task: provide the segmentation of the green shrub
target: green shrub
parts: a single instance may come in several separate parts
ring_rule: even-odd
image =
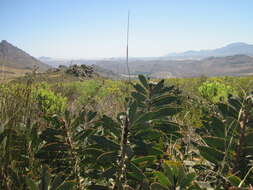
[[[120,81],[105,80],[104,83],[103,87],[101,87],[99,91],[97,93],[97,98],[98,100],[103,98],[105,97],[112,96],[118,100],[118,101],[123,100],[126,95],[124,92],[125,87],[126,89],[126,84]]]
[[[81,109],[85,106],[91,106],[95,109],[99,109],[99,112],[105,112],[110,115],[108,112],[115,113],[115,111],[121,111],[124,103],[124,100],[127,94],[126,92],[127,86],[124,82],[120,81],[106,80],[98,80],[88,80],[80,82],[73,82],[60,85],[53,88],[55,92],[61,93],[63,96],[68,98],[68,104],[73,108],[77,110]]]
[[[67,98],[63,97],[62,96],[51,91],[47,89],[41,88],[37,90],[35,94],[35,98],[38,104],[39,108],[43,113],[48,114],[60,113],[64,111],[66,108],[67,102]]]
[[[217,81],[205,81],[198,89],[199,93],[200,91],[201,96],[214,103],[218,102],[222,100],[227,100],[228,95],[230,94],[234,94],[235,92],[233,88],[231,86],[227,85],[224,84]]]
[[[79,104],[87,104],[91,98],[92,98],[97,95],[98,90],[101,85],[101,81],[97,80],[86,80],[88,81],[78,82],[74,82],[62,84],[58,88],[56,85],[56,92],[60,92],[63,96],[67,97],[70,103],[72,102],[76,102]]]

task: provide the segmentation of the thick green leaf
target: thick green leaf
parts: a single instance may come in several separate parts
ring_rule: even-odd
[[[106,152],[100,155],[97,159],[98,162],[111,162],[109,163],[115,162],[117,161],[118,155],[115,151],[109,151],[111,152]]]
[[[139,138],[147,140],[154,140],[158,139],[163,136],[163,133],[157,130],[147,129],[145,130],[141,130],[137,133],[135,135],[136,138]]]
[[[166,175],[161,172],[155,172],[155,175],[159,182],[162,186],[168,187],[172,185],[172,182],[168,179]]]
[[[134,151],[133,150],[129,144],[128,144],[124,146],[126,153],[126,155],[129,157],[127,158],[132,158],[134,155]]]
[[[174,102],[178,99],[178,97],[169,95],[167,94],[160,96],[155,98],[155,99],[152,100],[152,106],[164,106],[170,104]]]
[[[198,146],[198,148],[200,152],[200,153],[204,158],[213,163],[217,164],[223,160],[224,155],[225,154],[213,148],[205,146]]]
[[[146,177],[140,168],[139,168],[132,162],[130,162],[128,166],[129,168],[128,175],[129,175],[134,178],[140,182],[142,182]]]
[[[76,135],[75,139],[79,140],[83,140],[88,137],[92,135],[96,132],[94,129],[88,128],[86,129],[85,129],[81,131]]]
[[[172,186],[173,185],[174,185],[175,176],[177,176],[177,172],[176,169],[178,168],[174,168],[174,169],[166,163],[163,163],[163,169],[164,173],[169,180]],[[176,164],[172,162],[171,165]]]
[[[76,184],[75,182],[64,182],[63,184],[59,186],[56,190],[73,190],[73,189]]]
[[[204,122],[204,126],[211,134],[211,135],[223,138],[225,138],[225,126],[224,124],[219,118],[215,117],[211,117],[211,118],[207,120],[209,121]]]
[[[156,115],[157,119],[160,118],[161,118],[168,116],[172,116],[176,114],[181,111],[182,111],[182,108],[174,107],[164,107],[166,108],[162,108],[156,111]]]
[[[136,116],[137,107],[137,103],[135,101],[130,104],[128,112],[129,120],[131,123],[135,120]]]
[[[137,92],[141,93],[145,95],[147,94],[147,91],[139,84],[137,83],[133,85],[133,86]]]
[[[7,135],[7,133],[5,129],[0,135],[0,144],[2,142]]]
[[[115,121],[111,118],[105,115],[103,115],[102,120],[104,129],[109,131],[113,133],[117,136],[119,136],[121,134],[120,131],[120,125]]]
[[[70,149],[70,146],[68,144],[60,143],[56,142],[58,143],[50,143],[46,144],[43,148],[44,149],[47,151],[66,151]]]
[[[223,138],[210,136],[205,136],[207,137],[203,137],[203,139],[207,145],[221,151],[225,151],[225,140]]]
[[[217,104],[219,109],[222,113],[224,116],[230,116],[236,118],[237,118],[240,110],[235,110],[232,106],[222,103],[218,103],[220,104]]]
[[[182,180],[180,184],[180,188],[184,189],[185,188],[190,185],[193,181],[195,179],[196,175],[195,173],[191,173],[189,174],[184,178]]]
[[[253,156],[253,146],[246,146],[245,148],[244,146],[244,151],[246,155],[250,155]]]
[[[175,123],[165,120],[166,121],[158,122],[156,123],[154,127],[155,129],[163,131],[165,133],[169,134],[180,130],[180,126],[176,123]]]
[[[102,174],[102,176],[103,176],[109,179],[110,178],[112,178],[117,171],[117,168],[114,166],[111,167],[105,170]]]
[[[90,185],[89,187],[88,185],[88,190],[109,190],[109,187],[108,187],[101,185]]]
[[[253,146],[253,139],[252,141],[253,137],[253,132],[251,132],[246,134],[245,135],[245,141],[244,139],[245,144],[249,146]]]
[[[133,124],[133,125],[137,125],[141,123],[156,119],[162,118],[168,116],[172,116],[181,111],[183,109],[179,108],[167,107],[166,108],[162,108],[157,110],[157,111],[145,113],[140,115],[137,119]]]
[[[158,148],[153,147],[149,149],[148,152],[149,155],[163,155],[164,152],[160,149]]]
[[[81,153],[83,155],[85,155],[86,160],[87,158],[91,158],[92,163],[93,162],[97,162],[96,160],[100,155],[104,153],[104,151],[100,149],[94,148],[88,148],[84,149]]]
[[[29,190],[38,190],[38,188],[35,182],[29,178],[27,176],[25,180],[26,180],[26,185],[28,186]]]
[[[108,139],[103,136],[99,136],[93,135],[95,136],[91,136],[90,139],[94,140],[101,149],[107,151],[111,151],[115,150],[116,151],[120,149],[120,146],[114,142]]]
[[[146,98],[143,94],[136,92],[132,92],[131,94],[134,99],[138,102],[142,102],[146,100]]]
[[[241,179],[239,177],[232,175],[226,178],[228,179],[228,180],[231,184],[232,185],[236,187],[238,187],[241,182]]]
[[[135,190],[135,189],[129,186],[128,186],[123,189],[125,190]]]
[[[42,171],[41,181],[39,186],[41,190],[48,190],[49,185],[50,181],[50,175],[49,175],[47,167],[43,166]]]
[[[19,176],[18,175],[17,171],[16,171],[13,169],[9,167],[8,170],[8,174],[11,179],[13,182],[13,184],[14,182],[17,187],[21,185],[21,180]]]
[[[97,112],[89,111],[87,115],[88,122],[95,118],[97,114]]]
[[[160,80],[155,86],[153,90],[153,94],[157,94],[161,92],[161,91],[164,86],[164,80]]]
[[[152,190],[169,190],[167,188],[158,183],[152,183],[150,187],[151,189]]]
[[[138,164],[145,162],[153,162],[156,158],[156,156],[141,156],[143,157],[139,157],[132,160],[133,163]]]
[[[64,177],[62,175],[59,175],[55,176],[54,180],[52,182],[50,190],[53,190],[58,188],[64,181]]]
[[[154,117],[155,119],[156,113],[157,112],[150,112],[142,114],[134,121],[133,126],[135,125],[142,124],[144,122],[146,122],[152,120]]]
[[[242,106],[242,102],[237,98],[231,97],[232,98],[228,98],[228,103],[232,105],[236,110],[240,110]]]
[[[40,136],[41,139],[46,141],[49,142],[55,142],[57,139],[56,135],[57,136],[65,135],[62,133],[64,132],[58,129],[46,128],[42,133]]]
[[[63,133],[61,130],[52,128],[45,128],[47,129],[43,130],[42,134],[46,136],[60,135],[64,134]]]
[[[148,83],[146,79],[143,75],[139,75],[138,77],[142,85],[147,89],[149,89]]]

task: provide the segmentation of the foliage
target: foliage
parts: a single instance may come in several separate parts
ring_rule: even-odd
[[[155,172],[155,176],[158,182],[151,184],[151,189],[154,190],[173,190],[177,188],[178,187],[181,189],[195,189],[200,188],[195,184],[193,182],[196,176],[196,174],[194,173],[186,173],[186,172],[181,162],[165,162],[163,165],[163,171],[161,172]]]
[[[66,108],[66,105],[67,99],[63,97],[60,95],[58,95],[53,92],[49,90],[44,88],[39,88],[35,93],[35,98],[38,104],[40,110],[45,114],[50,114],[59,113],[63,112]]]
[[[210,170],[218,172],[215,176],[215,185],[222,186],[226,188],[228,181],[234,186],[234,182],[230,179],[235,179],[240,182],[246,175],[245,181],[242,183],[251,183],[253,180],[252,176],[250,177],[246,176],[249,171],[251,171],[253,154],[252,150],[253,144],[252,144],[253,130],[252,126],[253,118],[253,98],[252,94],[246,95],[243,97],[236,97],[228,96],[228,104],[220,103],[217,104],[217,114],[213,116],[203,118],[204,128],[199,129],[199,132],[205,145],[198,145],[199,152],[205,159],[213,164],[207,166]],[[216,179],[218,175],[219,180]]]
[[[130,82],[105,80],[90,80],[79,82],[53,84],[43,83],[35,83],[31,80],[26,83],[19,83],[1,84],[0,89],[0,189],[12,190],[41,189],[51,189],[128,190],[177,190],[181,189],[196,190],[218,189],[216,190],[249,189],[253,182],[253,156],[252,151],[253,127],[253,96],[247,83],[243,78],[215,78],[176,79],[153,81],[140,75],[139,80]],[[206,93],[207,101],[200,96]],[[240,92],[238,86],[244,87]],[[220,101],[222,96],[225,101]]]
[[[107,114],[111,116],[116,116],[115,111],[118,112],[122,111],[124,104],[124,100],[127,94],[126,91],[126,87],[125,83],[121,81],[101,80],[92,79],[80,82],[74,82],[63,84],[53,85],[52,89],[56,92],[62,94],[63,96],[68,98],[68,103],[71,107],[75,107],[75,110],[81,110],[85,106],[89,105],[93,109],[99,110],[100,114]]]
[[[88,81],[80,82],[74,82],[65,84],[62,86],[60,86],[60,91],[63,95],[67,97],[72,101],[77,100],[78,103],[80,104],[84,104],[88,103],[91,98],[95,97],[101,85],[101,82],[96,80],[86,80]]]
[[[52,178],[50,174],[48,171],[47,167],[44,166],[42,169],[40,180],[37,182],[34,181],[28,177],[26,177],[25,181],[28,189],[32,190],[36,190],[40,189],[45,190],[71,190],[75,186],[75,182],[71,181],[68,181],[64,179],[64,176],[60,175],[60,174],[53,177]]]
[[[211,82],[212,81],[207,81],[203,83],[198,89],[201,95],[202,96],[208,100],[214,103],[224,100],[226,100],[229,94],[233,94],[234,92],[233,88],[231,86],[223,84],[219,82],[215,81]]]

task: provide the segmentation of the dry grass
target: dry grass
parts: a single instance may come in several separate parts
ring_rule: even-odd
[[[0,78],[2,82],[3,80],[6,81],[6,80],[8,81],[17,77],[25,76],[26,73],[30,73],[33,71],[30,69],[20,69],[9,67],[4,66],[3,68],[2,66],[0,73]]]

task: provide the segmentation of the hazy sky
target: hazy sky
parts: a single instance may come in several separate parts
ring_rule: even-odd
[[[130,47],[130,56],[159,56],[174,52],[179,52],[187,50],[207,49],[220,47],[233,42],[242,42],[253,43],[253,0],[0,0],[0,40],[4,39],[17,46],[23,49],[34,56],[47,56],[61,58],[84,58],[113,57],[124,56],[125,52],[126,36],[127,12],[129,8],[131,12]]]

